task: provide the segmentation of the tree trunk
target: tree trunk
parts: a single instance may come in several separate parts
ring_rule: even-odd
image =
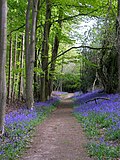
[[[29,93],[30,95],[29,90],[29,83],[28,85],[29,77],[29,69],[28,71],[29,67],[29,41],[30,35],[29,37],[30,32],[29,34],[30,30],[30,21],[29,23],[30,17],[31,4],[31,0],[28,0],[28,3],[26,15],[26,20],[25,35],[25,54],[26,58],[25,56],[26,66],[26,101],[28,109],[30,107],[32,107],[32,103],[29,107],[29,103],[31,103],[29,101],[33,101],[30,97],[30,100],[29,99]]]
[[[13,66],[14,70],[13,75],[12,88],[12,100],[13,102],[16,98],[16,91],[15,93],[16,85],[16,77],[17,79],[16,75],[16,71],[15,73],[16,67],[16,62],[17,48],[17,36],[16,34],[14,45],[14,55]]]
[[[11,95],[12,97],[11,92],[12,90],[11,89],[12,85],[11,87],[12,81],[12,35],[10,35],[10,42],[9,55],[9,65],[8,78],[8,91],[7,89],[8,96],[7,94],[8,103],[10,103],[11,99]]]
[[[37,74],[38,73],[34,72],[34,98],[37,99],[38,99],[38,90],[37,83],[38,85],[37,80]],[[37,64],[38,60],[37,59],[38,55],[37,57],[37,48],[35,51],[35,60],[34,67],[37,68],[38,67]]]
[[[118,11],[117,24],[117,45],[118,59],[118,91],[120,94],[120,0],[118,0]]]
[[[59,29],[56,33],[54,41],[52,53],[51,64],[50,68],[49,83],[49,96],[50,96],[53,89],[53,82],[54,78],[55,66],[56,62],[55,58],[57,57],[59,45],[60,41],[59,38],[61,31],[62,27],[62,23],[61,18],[62,20],[62,13],[60,8],[59,13],[59,15],[58,19]]]
[[[21,64],[20,65],[21,71],[19,75],[19,91],[18,96],[19,100],[23,100],[24,84],[23,73],[23,66],[24,52],[24,34],[22,35],[22,39],[21,52],[20,62]]]
[[[38,88],[39,82],[38,81],[39,77],[35,71],[34,73],[34,97],[37,101],[39,98],[39,88],[38,90],[39,86]],[[34,66],[35,68],[39,67],[38,64],[39,61],[38,58],[40,51],[41,50],[36,47],[35,48],[35,61]],[[40,8],[40,4],[41,0],[38,0],[38,4],[37,9],[38,10],[36,20],[36,35],[37,33],[37,29],[39,16],[40,14],[39,15]],[[36,40],[36,44],[38,40],[38,39],[37,37]]]
[[[63,89],[63,80],[61,75],[60,79],[60,83],[59,81],[60,86],[60,90],[62,93]],[[61,73],[63,73],[63,68],[64,60],[64,56],[62,56],[62,60],[61,69]]]
[[[50,0],[46,0],[46,18],[44,26],[44,32],[42,46],[41,63],[42,61],[42,69],[44,73],[41,78],[41,101],[45,101],[47,98],[49,94],[48,85],[48,59],[49,43],[49,38],[51,23],[50,21],[51,17],[51,5]]]
[[[92,91],[96,90],[95,89],[96,82],[98,79],[98,74],[96,69],[96,74],[92,87]]]
[[[5,72],[6,56],[7,35],[6,31],[7,33],[7,0],[1,0],[0,3],[0,134],[1,136],[4,132],[4,120],[5,114],[6,98],[6,76]]]
[[[26,102],[27,108],[33,108],[34,99],[33,96],[33,72],[34,68],[35,54],[35,45],[36,33],[35,35],[36,31],[36,22],[37,10],[38,0],[33,0],[33,4],[31,1],[32,0],[28,0],[28,6],[26,16]],[[30,31],[30,19],[31,3],[32,5],[32,26]],[[29,35],[30,32],[30,37]],[[30,42],[29,40],[30,38]]]
[[[59,39],[57,33],[54,40],[54,44],[52,52],[51,64],[50,68],[49,81],[50,88],[49,89],[49,95],[51,95],[51,93],[53,90],[53,84],[54,76],[55,66],[56,60],[54,60],[57,55],[59,46]]]

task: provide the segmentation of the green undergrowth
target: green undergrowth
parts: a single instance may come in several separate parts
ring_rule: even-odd
[[[111,125],[114,126],[114,123],[111,118],[107,118],[108,116],[108,114],[96,114],[91,112],[86,116],[81,115],[83,114],[78,113],[74,113],[74,114],[78,121],[82,126],[89,140],[89,144],[87,146],[88,152],[91,158],[91,155],[99,160],[118,160],[120,156],[120,130],[114,130],[113,134],[112,131],[110,128]]]

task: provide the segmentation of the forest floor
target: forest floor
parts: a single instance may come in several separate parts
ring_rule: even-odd
[[[73,102],[70,98],[74,95],[72,94],[66,94],[61,100],[61,101],[58,107],[43,123],[36,127],[36,130],[30,144],[28,148],[20,159],[21,160],[93,160],[88,155],[85,147],[88,141],[85,135],[81,126],[72,114],[72,110]]]

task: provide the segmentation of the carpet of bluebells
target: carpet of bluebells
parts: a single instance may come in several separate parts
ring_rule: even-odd
[[[58,103],[59,99],[55,98],[54,98],[42,103],[44,102],[39,102],[34,104],[35,107],[33,109],[29,110],[24,107],[18,110],[11,112],[8,114],[6,114],[5,121],[5,132],[3,136],[1,137],[0,138],[0,160],[17,160],[19,157],[20,153],[22,153],[22,152],[29,143],[34,130],[35,126],[41,123],[44,118],[53,110],[54,110],[57,103]]]
[[[107,94],[103,92],[105,91],[100,91],[96,90],[98,91],[89,92],[85,94],[81,94],[78,92],[76,92],[74,97],[75,105],[74,111],[75,115],[80,123],[82,123],[83,127],[86,132],[86,133],[90,140],[90,143],[87,145],[90,156],[93,156],[100,160],[118,160],[120,157],[120,95],[118,94]],[[94,99],[97,97],[103,97],[108,98],[108,100],[102,99],[98,99],[97,98],[96,103]]]

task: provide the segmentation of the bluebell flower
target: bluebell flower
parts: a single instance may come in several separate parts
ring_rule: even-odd
[[[11,148],[11,147],[17,150],[19,149],[19,148],[18,144],[23,141],[27,138],[29,137],[30,132],[33,128],[33,126],[28,125],[30,124],[29,122],[36,120],[44,115],[44,110],[41,110],[42,105],[43,106],[47,108],[52,106],[57,103],[59,99],[57,98],[53,98],[55,99],[51,99],[43,103],[44,102],[38,102],[34,104],[35,107],[31,109],[28,110],[25,106],[22,108],[15,111],[11,112],[7,114],[6,113],[5,120],[5,133],[3,137],[1,138],[0,139],[0,155],[5,154],[6,149]]]
[[[100,143],[106,143],[105,140],[105,136],[107,135],[111,135],[115,133],[115,135],[117,139],[119,132],[120,134],[120,95],[118,94],[106,94],[103,92],[99,94],[99,92],[97,91],[93,92],[89,92],[85,94],[79,95],[76,96],[75,101],[76,105],[74,109],[74,113],[76,113],[80,114],[84,117],[89,119],[89,117],[92,113],[93,118],[92,116],[93,119],[95,115],[99,117],[101,116],[99,115],[105,115],[103,121],[106,122],[108,121],[109,125],[107,124],[109,128],[107,128],[104,134],[99,140]],[[84,103],[87,101],[96,97],[106,97],[110,99],[108,100],[101,99],[97,100],[97,104],[96,105],[95,101],[91,101],[87,103]],[[85,127],[87,122],[87,125],[89,125],[88,122],[84,121],[84,125],[83,126]],[[106,123],[105,124],[106,126]]]

